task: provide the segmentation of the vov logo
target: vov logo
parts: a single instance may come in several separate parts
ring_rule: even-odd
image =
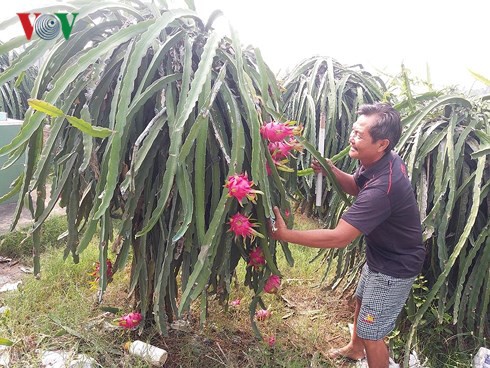
[[[51,40],[57,37],[61,30],[66,40],[68,40],[71,34],[76,17],[80,13],[72,13],[72,19],[71,24],[68,19],[68,13],[40,14],[42,13],[17,13],[25,33],[27,40],[30,40],[34,31],[42,40]],[[31,21],[31,14],[34,14],[34,25]]]

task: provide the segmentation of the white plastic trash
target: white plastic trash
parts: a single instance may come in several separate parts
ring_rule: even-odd
[[[127,349],[130,354],[141,357],[148,362],[154,365],[159,365],[165,363],[168,355],[167,351],[163,349],[154,346],[139,340],[137,340],[131,343],[127,343]]]
[[[42,353],[42,358],[41,367],[46,368],[94,368],[97,364],[95,360],[92,358],[83,354],[78,354],[75,358],[73,352],[61,351],[46,351]]]
[[[485,348],[481,346],[474,358],[473,361],[472,367],[475,368],[490,368],[490,349]]]
[[[65,361],[68,355],[67,353],[60,351],[46,351],[42,353],[41,367],[46,368],[66,368]]]
[[[12,291],[17,290],[19,286],[22,282],[23,281],[16,281],[18,282],[11,283],[7,283],[0,287],[0,294],[1,292]]]
[[[10,361],[10,347],[6,346],[0,346],[0,367],[9,367]]]
[[[72,360],[69,365],[68,368],[93,368],[96,366],[97,362],[92,358],[86,355],[82,354],[78,354],[76,358],[77,359]]]

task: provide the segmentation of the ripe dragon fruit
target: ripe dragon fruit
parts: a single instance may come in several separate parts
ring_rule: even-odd
[[[143,319],[142,315],[138,312],[132,312],[115,320],[116,323],[120,326],[126,329],[133,329],[137,327]]]
[[[281,283],[281,280],[279,276],[274,274],[269,277],[264,286],[264,291],[267,293],[276,293]]]
[[[265,259],[261,248],[257,247],[256,247],[250,251],[249,255],[249,259],[248,266],[252,266],[256,269],[261,267],[265,265]]]
[[[278,142],[282,141],[286,138],[294,135],[293,127],[285,123],[281,123],[272,121],[264,125],[260,128],[260,132],[264,138],[268,139],[271,142]]]
[[[253,240],[257,236],[263,238],[264,236],[252,228],[260,226],[255,223],[251,223],[249,217],[245,216],[238,212],[231,217],[229,223],[230,227],[230,231],[232,231],[235,235],[235,240],[238,236],[242,236],[244,238],[249,237]]]
[[[242,201],[245,197],[249,199],[252,203],[256,203],[256,194],[263,194],[262,192],[251,188],[254,184],[253,181],[249,181],[248,178],[247,173],[237,175],[229,176],[224,186],[229,191],[228,196],[231,197],[235,197],[239,202],[242,206]]]
[[[231,300],[230,305],[233,307],[238,307],[240,305],[241,301],[240,299],[236,299],[232,301]]]
[[[112,282],[113,272],[113,267],[112,263],[110,259],[106,259],[106,274],[108,282]],[[97,283],[100,279],[100,263],[96,261],[94,265],[95,267],[94,271],[89,274],[94,277],[94,281],[92,282]]]
[[[276,339],[274,335],[272,335],[267,338],[267,342],[270,348],[274,347],[275,343],[276,343]]]
[[[271,316],[271,312],[267,309],[261,309],[256,311],[255,316],[258,321],[263,321],[267,319]]]
[[[268,144],[268,148],[270,152],[273,159],[276,160],[280,160],[285,158],[289,155],[291,150],[293,150],[294,147],[288,143],[284,141],[279,141],[281,142],[271,142]]]

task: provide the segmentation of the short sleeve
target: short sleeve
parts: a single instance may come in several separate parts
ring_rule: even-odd
[[[361,167],[357,168],[355,172],[353,174],[353,178],[357,186],[360,188],[359,181],[359,179]]]
[[[386,220],[387,220],[391,213],[390,201],[387,195],[380,190],[375,188],[368,190],[362,190],[350,208],[343,214],[342,219],[356,228],[365,235],[368,235],[376,228]]]

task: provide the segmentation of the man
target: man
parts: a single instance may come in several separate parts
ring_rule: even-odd
[[[328,353],[332,358],[345,357],[353,359],[360,359],[366,356],[370,368],[387,368],[389,364],[389,353],[384,339],[393,329],[397,318],[408,296],[415,278],[421,270],[426,253],[422,241],[420,217],[416,200],[408,177],[405,165],[399,156],[392,150],[400,138],[401,126],[399,113],[388,104],[377,103],[372,105],[362,105],[358,112],[359,116],[353,127],[349,140],[350,147],[349,156],[360,161],[360,166],[353,175],[344,172],[330,164],[333,172],[342,188],[346,193],[356,196],[354,203],[343,215],[335,229],[320,229],[303,231],[288,229],[277,207],[274,210],[276,221],[271,233],[272,238],[315,248],[341,248],[346,246],[360,235],[365,234],[367,263],[363,268],[360,280],[356,291],[356,305],[354,319],[354,330],[349,343],[340,349],[333,349]],[[317,173],[322,170],[317,161],[311,165]]]

